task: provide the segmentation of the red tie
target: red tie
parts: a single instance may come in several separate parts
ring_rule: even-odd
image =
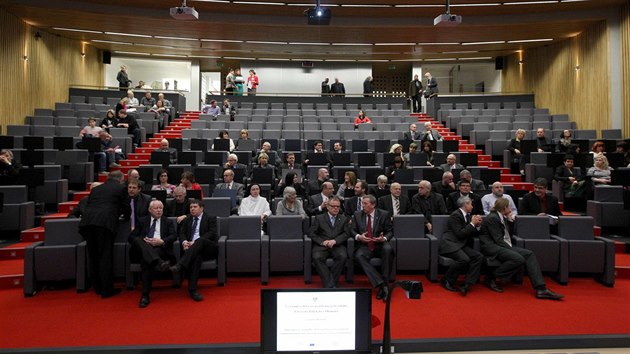
[[[367,222],[367,227],[366,234],[367,232],[367,237],[371,239],[373,238],[372,228],[371,215],[369,214],[367,214],[368,221]],[[373,242],[369,242],[368,244],[368,248],[370,251],[374,251],[376,247],[375,243]]]

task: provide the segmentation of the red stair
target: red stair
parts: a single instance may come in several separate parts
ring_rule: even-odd
[[[20,236],[20,240],[23,242],[33,242],[40,241],[44,240],[44,227],[40,226],[41,227],[37,227],[21,231]]]
[[[14,244],[0,249],[0,260],[9,260],[24,259],[24,252],[25,248],[34,242],[20,242],[15,244]]]

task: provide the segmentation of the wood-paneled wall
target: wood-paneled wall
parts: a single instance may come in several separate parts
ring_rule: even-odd
[[[553,44],[523,51],[508,57],[506,67],[502,73],[502,91],[506,93],[517,92],[535,92],[536,107],[549,108],[552,114],[569,114],[571,120],[576,122],[578,129],[595,129],[599,132],[603,129],[609,129],[611,125],[611,109],[609,57],[609,37],[606,22],[601,21],[575,37]],[[520,65],[519,60],[524,61]]]
[[[622,125],[624,137],[630,137],[630,4],[626,4],[621,10],[620,33],[621,31],[621,50],[622,96]]]
[[[2,112],[0,119],[3,134],[6,133],[6,126],[12,124],[23,124],[26,116],[33,114],[35,108],[54,108],[54,102],[67,102],[70,85],[103,85],[103,66],[99,50],[82,42],[61,37],[40,30],[41,38],[34,38],[37,30],[0,7],[0,68],[2,68],[2,77],[0,81],[0,105]],[[24,60],[24,56],[28,56],[28,60]],[[80,56],[83,51],[85,57]]]

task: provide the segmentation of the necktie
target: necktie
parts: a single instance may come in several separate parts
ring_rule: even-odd
[[[192,241],[194,241],[199,238],[199,233],[197,230],[198,221],[198,217],[194,217],[192,225],[192,232],[193,236]]]
[[[156,227],[156,223],[157,219],[153,219],[151,225],[147,234],[147,238],[153,238],[153,237],[155,233]]]
[[[400,203],[399,198],[394,198],[394,201],[395,215],[399,215],[400,213]]]
[[[228,184],[228,189],[231,190],[232,188],[232,184],[230,184],[232,183]]]
[[[371,239],[373,238],[372,227],[371,215],[369,214],[367,214],[367,227],[366,234],[367,232],[367,237]],[[375,243],[373,242],[369,242],[368,244],[368,248],[370,251],[374,251],[376,247]]]
[[[363,210],[362,209],[362,199],[363,198],[359,197],[356,199],[358,200],[357,209],[359,211]]]
[[[504,240],[511,248],[512,246],[511,238],[509,233],[508,228],[504,221],[502,221],[504,228]]]
[[[467,223],[471,223],[472,219],[472,217],[470,213],[467,213],[466,216],[466,221]]]
[[[130,221],[132,230],[135,229],[135,206],[134,199],[131,199],[130,203],[131,211]]]
[[[335,218],[336,217],[332,216],[330,218],[331,225],[334,227],[335,223]]]

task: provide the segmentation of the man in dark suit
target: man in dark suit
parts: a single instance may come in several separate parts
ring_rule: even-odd
[[[386,195],[378,198],[378,208],[384,210],[388,211],[392,217],[398,215],[411,214],[412,210],[410,200],[408,196],[402,194],[402,189],[400,183],[395,182],[390,185],[390,195]]]
[[[357,248],[355,251],[355,259],[359,263],[366,274],[372,286],[379,289],[376,297],[386,302],[389,292],[388,284],[393,267],[394,257],[394,251],[389,241],[392,236],[391,216],[388,212],[376,208],[376,198],[372,195],[368,195],[362,199],[362,206],[363,210],[355,212],[352,219],[352,226],[351,235],[357,242]],[[370,258],[379,257],[382,259],[381,272],[379,273],[370,262]]]
[[[421,102],[420,95],[423,90],[423,86],[417,74],[413,78],[409,85],[408,94],[412,102],[412,109],[413,113],[421,113]],[[416,139],[411,139],[414,140]]]
[[[130,221],[131,231],[133,231],[138,223],[139,219],[143,217],[148,215],[149,204],[151,200],[151,196],[141,193],[138,183],[133,181],[127,183],[128,198],[128,202],[130,206]]]
[[[332,183],[332,180],[329,179],[329,172],[327,168],[320,168],[318,171],[318,175],[317,179],[309,181],[307,187],[307,194],[309,195],[313,195],[321,192],[322,186],[323,183],[329,181]]]
[[[432,191],[435,193],[440,194],[446,199],[452,193],[457,191],[456,185],[453,181],[453,175],[449,170],[443,173],[441,181],[437,181],[432,183]]]
[[[125,187],[123,183],[123,174],[119,171],[111,171],[105,183],[93,189],[88,197],[86,208],[79,225],[79,230],[81,234],[87,241],[90,277],[96,293],[100,294],[102,298],[107,298],[118,294],[122,290],[113,288],[113,250],[115,235],[118,229],[118,220],[121,215],[128,216],[130,211]]]
[[[438,141],[443,140],[443,138],[439,132],[438,130],[434,129],[433,130],[430,122],[425,122],[424,125],[425,130],[424,131],[421,136],[420,140],[425,141]]]
[[[338,78],[334,78],[334,82],[330,87],[330,93],[333,94],[338,97],[345,97],[345,88],[344,84],[340,82]]]
[[[410,141],[420,140],[422,134],[418,132],[417,131],[417,126],[415,123],[411,123],[409,127],[409,131],[405,132],[402,139]]]
[[[249,175],[249,171],[247,165],[238,162],[238,155],[234,154],[229,154],[227,160],[227,161],[224,166],[224,169],[228,169],[233,171],[236,170],[243,170],[243,172],[242,176],[244,176]]]
[[[313,163],[312,159],[313,159],[319,156],[323,156],[322,159],[324,160],[323,163],[324,164],[329,167],[332,166],[332,156],[330,153],[323,150],[323,142],[318,140],[313,143],[313,150],[307,150],[306,157],[303,162],[303,168],[306,173],[309,165],[315,165],[322,164],[322,161],[318,163]]]
[[[574,166],[574,157],[571,155],[566,155],[563,159],[563,165],[557,167],[555,171],[554,180],[562,182],[563,191],[560,193],[566,193],[571,190],[576,191],[581,190],[583,191],[584,182],[582,182],[585,178],[580,167],[576,168]]]
[[[471,286],[477,283],[480,275],[481,264],[483,260],[482,254],[476,250],[472,248],[473,238],[478,236],[482,219],[480,215],[471,215],[473,208],[472,200],[467,196],[463,196],[457,199],[458,209],[452,212],[448,219],[447,230],[440,239],[439,250],[440,255],[446,257],[450,258],[454,261],[449,267],[441,281],[442,286],[449,291],[458,291],[464,296],[466,296]],[[456,282],[459,274],[465,271],[467,269],[465,283],[456,289]]]
[[[426,99],[431,99],[437,95],[439,91],[438,86],[437,80],[432,76],[430,72],[426,72],[424,76],[425,76],[426,87],[424,91],[424,95]]]
[[[552,148],[555,148],[551,141],[551,140],[546,137],[545,136],[545,132],[543,128],[538,128],[536,131],[537,139],[536,137],[537,145],[537,151],[540,152],[552,152]]]
[[[177,186],[173,192],[174,198],[166,200],[166,211],[165,213],[167,217],[175,217],[178,225],[183,221],[184,221],[189,214],[190,210],[190,202],[186,195],[186,189],[182,186]]]
[[[552,195],[547,195],[547,180],[541,177],[536,179],[534,182],[534,191],[527,194],[523,197],[523,209],[518,211],[522,215],[549,215],[558,216],[560,215],[560,211],[558,199]]]
[[[348,198],[344,199],[344,211],[345,215],[351,218],[356,211],[362,210],[362,198],[367,196],[368,184],[364,181],[358,179],[354,187],[355,196]]]
[[[501,265],[495,269],[492,275],[487,278],[486,285],[492,290],[498,292],[503,292],[503,288],[496,284],[496,278],[505,279],[510,279],[524,267],[529,275],[532,286],[536,291],[536,297],[542,299],[550,299],[559,300],[565,296],[555,293],[547,288],[535,254],[531,251],[523,248],[512,246],[512,242],[511,233],[513,221],[512,212],[509,205],[509,201],[504,198],[498,198],[491,211],[482,222],[479,238],[481,243],[481,251],[486,257],[490,257],[501,262]]]
[[[374,186],[370,187],[368,194],[373,195],[378,199],[379,198],[390,193],[389,189],[387,176],[383,175],[379,175],[377,178],[377,184]]]
[[[321,193],[310,196],[308,206],[306,212],[309,216],[312,216],[324,213],[327,211],[327,206],[328,202],[333,195],[334,189],[334,185],[330,182],[324,182],[322,185]]]
[[[171,148],[169,147],[169,143],[167,139],[162,139],[160,143],[160,148],[159,148],[154,151],[161,152],[168,152],[169,154],[169,161],[172,165],[177,163],[177,151],[175,148]]]
[[[170,265],[170,261],[173,257],[172,249],[173,243],[177,238],[175,227],[173,222],[169,221],[167,217],[163,215],[164,208],[162,202],[158,200],[152,200],[149,206],[149,215],[139,219],[138,225],[130,235],[128,239],[131,246],[130,255],[132,261],[140,261],[142,273],[142,293],[139,305],[140,309],[148,306],[150,302],[149,296],[152,284],[153,271],[158,271],[163,272],[168,270]]]
[[[457,162],[457,157],[453,154],[449,154],[446,159],[447,163],[443,164],[441,164],[439,168],[446,172],[447,171],[451,171],[457,169],[464,169],[465,167]]]
[[[454,212],[458,207],[458,199],[464,196],[468,197],[471,199],[473,207],[472,211],[469,211],[474,215],[483,215],[483,208],[481,202],[481,197],[475,193],[471,192],[471,186],[469,182],[465,180],[461,180],[458,184],[459,191],[451,193],[448,197],[446,201],[447,209],[449,213]]]
[[[431,190],[431,183],[425,180],[419,181],[418,189],[418,193],[412,197],[412,214],[421,214],[425,216],[425,232],[432,233],[432,215],[447,215],[447,211],[445,201],[441,194],[433,193]]]
[[[180,239],[183,252],[183,256],[176,265],[169,268],[174,273],[184,270],[188,272],[188,289],[190,297],[195,301],[203,301],[203,296],[197,290],[197,285],[202,262],[206,260],[215,259],[218,253],[218,237],[216,217],[212,217],[204,212],[204,204],[202,200],[194,200],[190,201],[190,215],[183,223],[180,232]]]
[[[483,181],[472,178],[472,174],[469,170],[463,169],[465,170],[460,171],[460,181],[464,180],[469,182],[472,191],[484,191],[486,190],[486,186]]]
[[[320,276],[324,288],[334,288],[338,286],[339,277],[346,266],[348,254],[347,256],[346,242],[349,235],[349,218],[340,213],[341,202],[338,197],[334,196],[328,202],[327,212],[318,215],[314,218],[308,234],[312,241],[312,263]],[[330,270],[325,262],[328,257],[333,257],[333,265]]]
[[[223,171],[223,178],[224,182],[220,183],[215,186],[215,190],[220,189],[236,190],[237,201],[236,205],[239,205],[244,197],[244,188],[243,184],[238,183],[234,182],[234,171],[227,169]]]

